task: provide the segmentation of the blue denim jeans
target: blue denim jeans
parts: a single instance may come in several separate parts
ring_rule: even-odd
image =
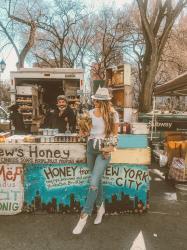
[[[100,207],[104,199],[103,198],[103,192],[102,177],[106,168],[109,163],[111,157],[107,158],[109,159],[104,159],[102,154],[99,150],[99,144],[98,140],[94,148],[94,144],[93,140],[89,140],[87,144],[87,163],[88,167],[91,171],[90,185],[87,196],[86,202],[83,208],[82,212],[91,215],[95,202],[97,207]]]

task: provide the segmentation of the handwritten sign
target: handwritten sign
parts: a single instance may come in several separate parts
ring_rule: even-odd
[[[23,178],[23,169],[22,165],[17,165],[9,164],[11,165],[4,164],[0,164],[0,215],[11,215],[19,213],[22,211],[24,197]]]
[[[35,143],[29,144],[24,143],[22,144],[4,144],[0,145],[0,163],[8,163],[6,164],[15,163],[24,163],[47,164],[57,164],[68,163],[85,162],[86,160],[85,154],[86,150],[86,146],[84,144],[68,143],[69,144],[61,143],[55,143],[41,144],[43,143],[33,144]]]
[[[119,187],[122,187],[131,188],[138,191],[139,190],[141,189],[141,186],[145,186],[144,185],[149,183],[149,175],[148,170],[137,166],[132,165],[125,165],[124,167],[124,164],[119,165],[115,164],[117,165],[112,165],[112,167],[108,167],[105,172],[104,178],[103,179],[104,183]]]
[[[55,188],[59,188],[61,187],[74,185],[78,186],[83,185],[87,185],[88,183],[88,179],[90,175],[90,171],[91,170],[87,169],[86,165],[81,165],[81,169],[79,165],[69,165],[67,164],[63,166],[54,166],[53,168],[49,166],[43,169],[43,173],[45,185],[48,190],[54,189]]]
[[[52,164],[54,165],[46,164],[33,164],[26,166],[24,179],[25,183],[25,203],[24,211],[34,211],[36,210],[52,212],[80,212],[82,204],[84,204],[88,188],[89,179],[90,173],[85,163],[79,163],[75,164],[69,163],[71,164]]]
[[[39,210],[41,211],[69,213],[80,212],[85,202],[89,186],[90,175],[91,173],[87,165],[83,163],[70,164],[64,163],[66,164],[33,164],[26,166],[24,179],[25,181],[25,202],[26,210],[31,211]],[[146,166],[121,164],[110,164],[105,171],[103,178],[104,194],[107,212],[119,212],[127,210],[136,211],[142,211],[146,210],[147,200],[147,196],[149,188],[149,178],[148,169]]]

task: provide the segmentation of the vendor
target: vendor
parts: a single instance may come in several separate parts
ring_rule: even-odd
[[[19,112],[19,105],[17,104],[11,104],[13,105],[9,106],[10,115],[9,117],[11,122],[11,126],[13,126],[14,132],[14,134],[24,134],[26,132],[23,119],[23,115]]]
[[[55,128],[59,130],[60,133],[64,133],[68,130],[72,131],[70,132],[75,132],[76,126],[76,120],[75,115],[72,109],[68,104],[67,99],[64,95],[59,95],[57,98],[57,107],[54,112],[50,117],[48,127],[55,129]]]

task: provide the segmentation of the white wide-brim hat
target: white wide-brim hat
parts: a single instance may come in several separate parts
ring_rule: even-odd
[[[95,94],[96,95],[92,95],[91,98],[97,100],[111,100],[111,97],[107,88],[103,88],[99,87]]]

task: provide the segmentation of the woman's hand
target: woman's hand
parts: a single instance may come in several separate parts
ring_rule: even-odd
[[[89,132],[81,131],[80,129],[79,134],[79,136],[82,137],[87,137],[89,134]]]
[[[102,154],[104,159],[106,159],[106,160],[110,158],[111,156],[111,152],[103,152]]]
[[[104,159],[109,159],[111,156],[111,152],[114,152],[116,149],[114,146],[110,145],[109,146],[101,148],[101,151]]]
[[[109,146],[101,148],[101,151],[104,153],[110,153],[114,151],[115,151],[115,147],[111,145],[109,145]]]

